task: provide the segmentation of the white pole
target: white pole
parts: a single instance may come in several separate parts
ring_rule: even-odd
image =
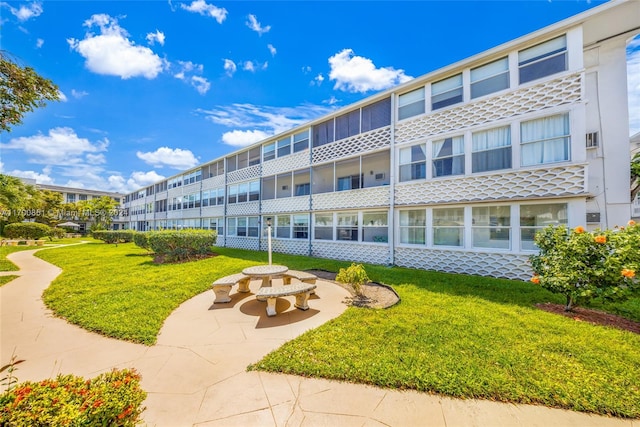
[[[271,265],[272,265],[272,254],[271,235],[271,225],[269,222],[267,230],[268,234],[268,264]]]

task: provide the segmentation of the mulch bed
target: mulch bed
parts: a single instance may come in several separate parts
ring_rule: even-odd
[[[603,326],[608,326],[640,334],[640,322],[636,322],[617,315],[612,314],[596,310],[579,307],[575,307],[572,311],[568,312],[564,311],[564,305],[548,303],[536,304],[536,307],[542,310],[574,319],[575,320]]]

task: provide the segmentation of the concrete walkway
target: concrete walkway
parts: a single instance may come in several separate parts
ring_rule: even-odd
[[[205,292],[184,303],[166,320],[155,346],[151,347],[119,341],[88,332],[53,316],[41,300],[42,292],[61,270],[33,256],[34,251],[13,252],[8,258],[20,267],[19,277],[0,288],[0,364],[7,363],[13,353],[27,361],[17,366],[16,375],[20,381],[49,378],[61,373],[91,377],[114,368],[136,368],[142,375],[142,386],[148,394],[144,422],[150,426],[430,426],[438,427],[469,426],[640,426],[640,422],[588,415],[580,413],[537,406],[515,405],[478,400],[460,400],[410,391],[398,391],[326,380],[257,372],[246,372],[246,366],[261,359],[264,355],[307,330],[316,327],[341,314],[347,307],[340,302],[347,296],[345,289],[329,282],[318,282],[317,296],[309,300],[310,310],[303,312],[293,307],[294,297],[278,299],[278,316],[271,318],[266,316],[265,305],[252,297],[260,282],[251,283],[252,294],[233,294],[231,303],[213,305],[213,291]]]

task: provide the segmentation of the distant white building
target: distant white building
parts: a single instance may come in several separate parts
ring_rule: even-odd
[[[116,211],[112,225],[112,229],[123,229],[126,223],[124,214],[124,209],[122,205],[124,201],[125,195],[117,192],[108,192],[96,190],[76,188],[55,185],[39,184],[36,180],[27,178],[18,178],[27,184],[35,186],[38,190],[47,190],[61,194],[63,203],[75,203],[81,201],[96,199],[104,196],[112,198],[118,203],[119,209]],[[74,219],[72,211],[68,216],[66,212],[59,212],[60,222],[66,222],[66,220],[72,220],[79,225],[78,231],[83,232],[88,231],[92,221],[81,220],[76,217]]]
[[[626,43],[640,32],[640,1],[613,1],[375,95],[299,127],[201,165],[126,196],[125,204],[130,210],[129,228],[140,230],[193,227],[218,230],[218,245],[265,251],[267,218],[274,224],[274,250],[287,253],[452,272],[514,278],[530,278],[529,256],[536,251],[532,236],[547,224],[583,225],[594,229],[624,224],[630,219],[628,110],[626,76]]]

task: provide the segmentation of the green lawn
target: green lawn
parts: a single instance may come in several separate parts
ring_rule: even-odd
[[[14,275],[10,275],[8,276],[0,276],[0,286],[1,286],[20,276]]]
[[[340,317],[287,343],[250,368],[345,380],[401,389],[413,389],[466,398],[476,397],[509,402],[530,403],[626,417],[640,417],[640,335],[588,324],[535,309],[534,303],[548,301],[562,303],[563,299],[529,283],[524,282],[366,265],[371,280],[393,285],[401,298],[399,305],[383,310],[350,308]],[[84,327],[111,336],[152,345],[165,318],[182,302],[201,292],[210,290],[210,284],[214,279],[266,261],[266,253],[216,247],[217,257],[183,264],[155,265],[145,251],[131,244],[111,245],[93,243],[38,252],[38,256],[63,268],[64,272],[44,294],[45,302],[58,314]],[[349,263],[274,253],[274,261],[296,269],[322,269],[335,271]],[[629,318],[640,319],[638,298],[625,305],[598,307],[613,311],[626,311]]]
[[[37,249],[33,246],[2,246],[0,249],[0,271],[18,271],[19,269],[17,266],[6,258],[11,253],[19,251]]]

